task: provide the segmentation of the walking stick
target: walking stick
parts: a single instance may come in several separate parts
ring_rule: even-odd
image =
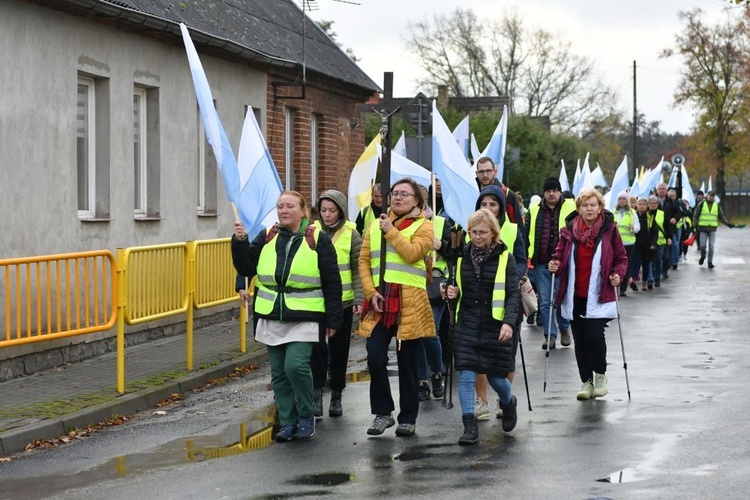
[[[451,308],[451,302],[446,297],[446,304],[449,316],[449,335],[447,344],[448,350],[448,362],[446,368],[446,380],[448,387],[444,392],[442,404],[445,408],[449,409],[453,408],[452,398],[453,376],[453,338],[455,327],[455,321],[454,308]],[[452,230],[451,239],[451,249],[447,264],[449,276],[449,284],[455,287],[457,270],[456,265],[460,246],[461,232]]]
[[[522,361],[522,365],[524,377],[525,386],[527,397],[529,411],[533,411],[530,399],[529,385],[528,381],[526,368],[524,354],[522,345],[521,334],[521,330],[520,325],[518,329],[519,341],[519,348],[521,356]]]
[[[625,374],[627,392],[629,402],[631,399],[631,395],[628,376],[626,356],[625,353],[623,336],[620,319],[619,304],[619,290],[617,286],[612,286],[615,290],[616,302],[616,307],[618,328],[620,337],[621,346],[623,361],[623,366]]]
[[[550,305],[550,309],[548,321],[548,329],[545,358],[545,366],[544,375],[543,392],[546,392],[547,380],[547,372],[548,364],[551,339],[552,321],[554,310],[554,297],[555,277],[555,273],[551,273]]]

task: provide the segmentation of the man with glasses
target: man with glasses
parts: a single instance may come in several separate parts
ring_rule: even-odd
[[[563,198],[561,191],[561,184],[557,178],[551,177],[545,180],[543,186],[543,200],[530,204],[527,230],[528,256],[534,267],[535,284],[540,304],[538,313],[541,317],[545,340],[541,349],[555,349],[559,329],[562,346],[569,346],[571,342],[570,322],[562,317],[559,309],[557,313],[557,328],[550,318],[550,299],[552,287],[557,287],[558,277],[553,281],[553,275],[547,267],[556,249],[559,238],[560,230],[565,224],[566,217],[572,212],[576,212],[576,206],[573,200]]]
[[[479,158],[476,164],[476,169],[477,181],[480,191],[488,186],[495,185],[501,188],[506,199],[506,205],[505,210],[510,220],[518,225],[524,234],[523,212],[515,193],[502,183],[497,177],[497,168],[493,160],[489,157],[485,156]]]

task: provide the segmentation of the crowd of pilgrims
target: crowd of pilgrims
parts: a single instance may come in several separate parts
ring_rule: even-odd
[[[541,196],[533,196],[525,208],[521,194],[500,183],[493,160],[484,156],[477,163],[478,198],[466,228],[461,228],[443,212],[439,181],[430,191],[408,178],[396,181],[385,194],[378,183],[372,186],[371,203],[350,220],[346,196],[337,190],[324,191],[311,207],[299,192],[284,190],[277,202],[278,223],[251,236],[239,221],[235,223],[231,252],[238,275],[237,290],[243,303],[251,307],[255,340],[267,346],[279,426],[276,442],[310,438],[315,434],[315,421],[324,415],[323,393],[330,394],[328,416],[340,417],[344,414],[343,396],[353,324],[358,323],[357,334],[366,339],[370,407],[373,420],[366,434],[377,437],[394,425],[397,437],[415,434],[420,401],[446,397],[446,373],[456,370],[463,429],[457,442],[470,445],[479,441],[479,421],[490,420],[491,405],[505,432],[511,432],[517,423],[517,400],[512,389],[522,323],[543,334],[542,348],[548,351],[573,344],[582,386],[574,396],[583,402],[607,395],[605,325],[618,316],[617,301],[629,292],[647,293],[660,285],[686,256],[696,226],[700,226],[701,261],[713,267],[713,233],[717,219],[730,226],[714,199],[707,211],[700,192],[695,213],[662,182],[648,198],[633,199],[626,192],[618,193],[616,207],[610,212],[599,189],[583,189],[576,198],[562,190],[556,177],[544,180]],[[387,368],[389,349],[395,349],[398,368],[398,414],[392,392]],[[246,278],[254,281],[254,297],[246,289]],[[488,396],[488,385],[497,396]]]

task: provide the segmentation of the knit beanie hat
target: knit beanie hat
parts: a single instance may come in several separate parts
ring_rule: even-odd
[[[561,191],[561,185],[558,179],[553,177],[549,177],[544,181],[543,188],[543,192],[545,192],[549,190],[552,190]]]

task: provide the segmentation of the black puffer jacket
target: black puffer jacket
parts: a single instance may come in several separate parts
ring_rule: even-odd
[[[516,326],[520,305],[519,278],[515,261],[512,257],[508,259],[505,280],[505,313],[502,323],[492,317],[491,299],[500,255],[508,250],[501,242],[481,265],[480,279],[476,279],[470,254],[471,243],[465,248],[460,270],[462,283],[461,294],[459,298],[460,304],[454,339],[455,366],[457,370],[467,370],[505,377],[509,372],[512,361],[512,339],[501,343],[498,339],[502,324],[509,324],[513,329],[515,335],[519,335]]]
[[[305,321],[324,322],[327,328],[340,329],[343,320],[342,287],[335,249],[329,236],[322,231],[318,231],[315,251],[318,255],[318,265],[325,304],[325,313],[289,310],[286,306],[280,309],[280,300],[276,300],[272,312],[267,315],[253,314],[254,325],[258,317],[262,317],[287,323]],[[266,239],[267,229],[262,231],[248,244],[247,240],[238,240],[232,236],[232,253],[233,263],[239,275],[251,278],[256,275],[258,261]],[[278,283],[285,283],[289,274],[289,265],[285,265],[287,245],[292,239],[289,250],[289,262],[290,264],[301,244],[308,244],[302,232],[294,233],[281,227],[276,240],[277,263],[275,274]]]

